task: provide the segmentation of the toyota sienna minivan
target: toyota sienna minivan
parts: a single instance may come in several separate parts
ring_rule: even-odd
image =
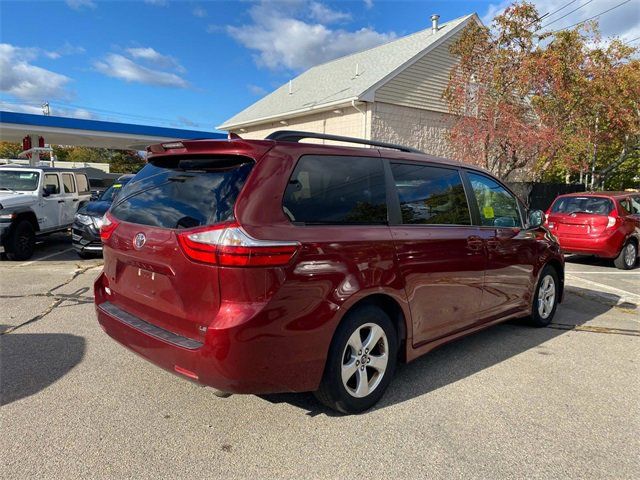
[[[564,262],[557,242],[541,225],[545,217],[541,211],[528,212],[508,188],[488,173],[472,166],[429,156],[406,147],[343,137],[287,131],[274,133],[264,140],[244,140],[232,134],[228,140],[195,140],[154,145],[148,148],[148,164],[128,183],[105,216],[101,230],[105,268],[94,284],[97,318],[108,335],[151,362],[178,375],[215,388],[219,394],[313,391],[321,402],[344,413],[358,413],[371,407],[381,398],[392,379],[397,362],[409,362],[440,345],[508,319],[527,317],[534,326],[549,325],[563,294]],[[306,138],[343,142],[339,146],[300,142]],[[341,146],[348,141],[365,147]]]

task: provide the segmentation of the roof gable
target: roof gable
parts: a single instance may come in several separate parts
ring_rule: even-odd
[[[436,34],[429,28],[370,49],[333,60],[311,68],[292,80],[289,94],[289,83],[283,85],[222,124],[217,128],[224,129],[257,123],[284,116],[313,110],[354,100],[373,100],[373,91],[443,41],[462,29],[470,21],[474,19],[479,22],[477,15],[472,14],[442,24]]]

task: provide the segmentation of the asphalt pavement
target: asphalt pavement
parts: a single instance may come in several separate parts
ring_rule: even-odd
[[[605,263],[582,257],[568,259],[566,298],[550,328],[534,329],[511,321],[447,345],[401,368],[379,406],[359,416],[341,416],[320,406],[311,394],[237,395],[222,400],[208,390],[155,367],[109,339],[96,322],[92,300],[92,283],[100,271],[101,261],[77,259],[65,237],[51,239],[30,262],[0,262],[1,335],[0,340],[0,461],[2,478],[281,478],[630,478],[640,478],[640,330],[639,299],[640,270],[622,272]]]

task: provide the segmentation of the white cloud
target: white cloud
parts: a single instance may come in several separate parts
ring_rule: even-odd
[[[184,116],[178,116],[177,119],[179,123],[180,126],[184,126],[193,128],[196,127],[200,127],[200,124],[197,123]]]
[[[627,41],[640,36],[640,16],[637,1],[633,0],[602,15],[598,20],[603,37],[610,37],[617,36]],[[599,0],[591,3],[578,2],[569,5],[556,13],[547,17],[541,21],[543,27],[542,31],[554,31],[565,28],[599,14],[621,3],[621,0]],[[497,3],[490,4],[482,19],[484,25],[489,25],[496,14],[502,13],[507,6],[513,2],[509,0],[504,0]],[[561,8],[566,2],[559,3],[555,0],[532,0],[540,15],[554,12]],[[585,5],[572,13],[580,4]],[[561,19],[567,13],[566,17]]]
[[[70,43],[66,42],[63,46],[55,50],[43,50],[43,54],[47,57],[51,59],[57,59],[63,56],[69,55],[80,54],[85,53],[86,50],[83,47],[71,45]]]
[[[366,8],[369,9],[371,9],[373,6],[373,0],[363,0]]]
[[[375,46],[395,38],[395,33],[380,33],[370,28],[364,28],[354,31],[343,29],[333,29],[322,23],[305,21],[310,15],[311,4],[304,2],[271,2],[263,0],[248,11],[253,23],[236,27],[227,27],[227,32],[242,45],[257,52],[255,59],[259,65],[272,69],[277,69],[283,67],[294,70],[302,70],[338,57]]]
[[[204,8],[197,6],[193,8],[192,13],[195,16],[201,18],[203,18],[207,16],[207,12]]]
[[[168,5],[168,0],[144,0],[144,3],[151,5],[164,7]]]
[[[313,1],[309,6],[310,12],[310,18],[320,23],[326,24],[330,23],[343,22],[351,20],[351,15],[348,13],[334,10],[321,3]]]
[[[209,24],[206,29],[206,32],[212,34],[216,33],[225,32],[228,28],[222,25],[213,24]]]
[[[257,96],[262,96],[266,95],[267,91],[267,90],[262,87],[256,85],[250,84],[247,87],[250,93]]]
[[[60,98],[69,98],[70,94],[67,90],[67,84],[72,80],[68,77],[34,65],[30,62],[36,59],[39,53],[39,49],[17,47],[3,42],[0,46],[0,91],[25,100]]]
[[[150,47],[139,47],[135,48],[127,48],[126,52],[133,58],[146,61],[149,64],[156,67],[166,69],[174,69],[180,72],[184,72],[185,70],[177,61],[174,57],[162,54]]]
[[[96,70],[108,76],[121,79],[126,81],[166,87],[189,88],[189,83],[177,74],[165,71],[153,69],[143,66],[122,55],[111,53],[106,56],[102,61],[98,61],[94,63]]]
[[[79,10],[83,8],[87,8],[94,9],[98,6],[97,5],[93,0],[66,0],[66,4],[71,8],[75,10]]]
[[[41,104],[34,104],[14,102],[0,100],[0,110],[13,112],[34,114],[39,115],[43,115],[43,110]],[[88,110],[80,108],[70,109],[57,106],[50,106],[51,115],[84,119],[94,119],[97,117]]]

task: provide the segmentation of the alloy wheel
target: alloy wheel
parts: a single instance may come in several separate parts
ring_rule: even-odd
[[[625,264],[629,267],[632,267],[635,263],[637,254],[636,252],[636,248],[634,244],[630,242],[626,245],[624,253],[624,260]]]
[[[542,280],[538,293],[538,313],[542,319],[547,319],[551,314],[555,305],[556,289],[554,278],[548,273]]]
[[[383,329],[375,323],[366,323],[357,328],[350,337],[344,350],[342,358],[341,374],[343,385],[350,395],[357,398],[365,397],[375,390],[382,380],[386,371],[389,358],[389,346],[387,337]]]

